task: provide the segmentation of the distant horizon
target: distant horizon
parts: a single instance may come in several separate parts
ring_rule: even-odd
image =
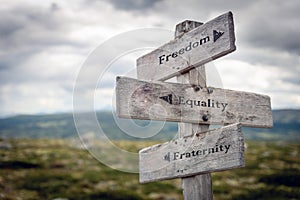
[[[29,113],[20,113],[5,115],[1,115],[0,113],[0,119],[11,118],[11,117],[24,116],[36,116],[51,115],[68,114],[73,114],[73,111],[63,111],[59,112],[47,112]],[[79,113],[99,112],[110,112],[114,110],[106,109],[98,109],[100,110],[90,111],[83,111]],[[275,108],[271,110],[273,111],[286,110],[300,110],[300,108]]]

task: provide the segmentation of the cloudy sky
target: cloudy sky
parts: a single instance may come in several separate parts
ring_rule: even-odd
[[[79,75],[87,60],[97,48],[107,41],[111,42],[128,32],[143,28],[158,29],[166,31],[160,39],[167,42],[173,38],[172,33],[176,24],[187,19],[205,22],[228,11],[232,11],[234,16],[236,41],[237,50],[230,54],[213,62],[213,66],[220,76],[223,88],[255,92],[270,95],[273,109],[288,108],[300,108],[300,16],[299,12],[300,1],[296,0],[283,1],[279,0],[242,1],[234,0],[223,1],[175,0],[154,0],[150,1],[134,0],[74,0],[70,1],[54,0],[37,1],[33,0],[2,0],[0,8],[0,116],[5,116],[19,114],[70,112],[73,108],[73,89]],[[95,90],[94,82],[81,85],[82,95],[89,91],[89,97],[95,96],[95,109],[109,109],[113,101],[115,75],[123,75],[134,74],[135,68],[134,60],[143,52],[150,51],[156,44],[151,42],[151,34],[145,34],[137,40],[144,42],[139,51],[135,51],[118,56],[111,61],[111,65],[101,74],[97,71],[91,72],[93,78],[98,77],[99,83]],[[101,62],[107,56],[103,52],[103,58],[99,55],[93,65],[102,69]],[[119,40],[124,46],[134,44],[134,41]],[[85,81],[89,81],[88,75]],[[111,52],[108,47],[107,52]]]

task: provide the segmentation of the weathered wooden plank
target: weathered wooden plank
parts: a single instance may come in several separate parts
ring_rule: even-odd
[[[139,153],[140,160],[139,164],[140,170],[140,182],[142,183],[160,180],[171,179],[181,177],[185,177],[197,174],[220,171],[241,167],[245,166],[244,153],[244,140],[240,123],[231,125],[203,133],[201,133],[173,140],[169,142],[152,146],[141,150]]]
[[[179,74],[225,55],[236,50],[233,19],[232,13],[228,12],[186,33],[180,37],[171,41],[148,54],[141,57],[137,60],[137,73],[139,79],[148,80],[165,80]]]
[[[119,117],[128,118],[161,120],[181,122],[199,123],[204,124],[227,124],[240,123],[244,126],[255,127],[264,127],[268,128],[273,126],[272,114],[270,102],[270,98],[266,95],[215,88],[201,88],[196,85],[174,83],[139,81],[141,80],[123,77],[117,77],[116,96],[117,113]]]

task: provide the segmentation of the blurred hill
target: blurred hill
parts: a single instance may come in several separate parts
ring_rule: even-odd
[[[0,137],[3,138],[73,138],[78,136],[72,114],[70,112],[65,114],[37,115],[22,115],[1,119],[0,120]],[[274,127],[271,129],[247,128],[243,128],[246,139],[254,140],[275,141],[289,141],[300,142],[300,110],[273,110]],[[137,138],[127,134],[118,127],[111,112],[106,112],[102,111],[96,113],[100,125],[107,137],[113,140],[138,140]],[[159,133],[152,137],[147,138],[151,140],[169,140],[175,137],[177,130],[177,123],[167,122]],[[148,125],[149,121],[139,120],[133,120],[137,125],[142,127]],[[130,130],[132,125],[126,121],[121,121],[124,128]],[[89,131],[98,131],[96,130],[86,130]]]
[[[288,110],[273,110],[273,128],[269,129],[249,128],[243,128],[243,132],[244,132],[247,139],[257,140],[276,141],[292,141],[299,142],[300,140],[300,110],[292,110],[286,109]]]

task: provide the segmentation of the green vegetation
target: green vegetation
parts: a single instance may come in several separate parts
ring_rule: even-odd
[[[85,150],[78,148],[78,143],[74,142],[77,134],[72,114],[57,114],[53,115],[26,115],[0,119],[0,142],[0,199],[7,200],[20,199],[25,200],[56,199],[60,198],[71,200],[108,199],[112,200],[123,199],[139,199],[143,200],[150,199],[183,199],[180,179],[143,184],[139,184],[138,174],[130,174],[114,170],[102,164],[95,159]],[[277,200],[290,199],[300,199],[300,158],[299,154],[300,146],[300,110],[273,110],[274,128],[270,129],[264,129],[242,128],[247,140],[246,157],[246,168],[213,173],[213,182],[214,200],[241,199],[245,200],[254,199],[273,199]],[[145,141],[140,140],[125,133],[118,127],[111,113],[105,112],[96,113],[100,125],[110,140],[122,149],[135,152],[142,148],[153,144],[160,140],[171,140],[177,132],[177,123],[167,123],[159,133]],[[141,120],[134,120],[140,126],[146,126],[150,122]],[[98,130],[86,130],[86,132],[95,132]]]
[[[37,140],[23,139],[6,139],[0,141],[0,199],[7,200],[13,200],[17,199],[32,200],[63,198],[71,200],[108,199],[112,200],[123,199],[142,199],[182,199],[181,183],[180,179],[156,182],[147,184],[139,184],[138,178],[138,174],[132,174],[120,172],[107,167],[102,164],[92,157],[86,150],[75,148],[70,140],[53,140],[41,139]],[[279,199],[300,199],[300,155],[299,157],[300,144],[281,142],[251,142],[247,141],[246,156],[246,167],[244,168],[221,172],[213,173],[213,186],[214,196],[216,200],[236,199]],[[143,146],[148,146],[156,142],[120,141],[115,141],[116,144],[125,149],[136,151]]]

